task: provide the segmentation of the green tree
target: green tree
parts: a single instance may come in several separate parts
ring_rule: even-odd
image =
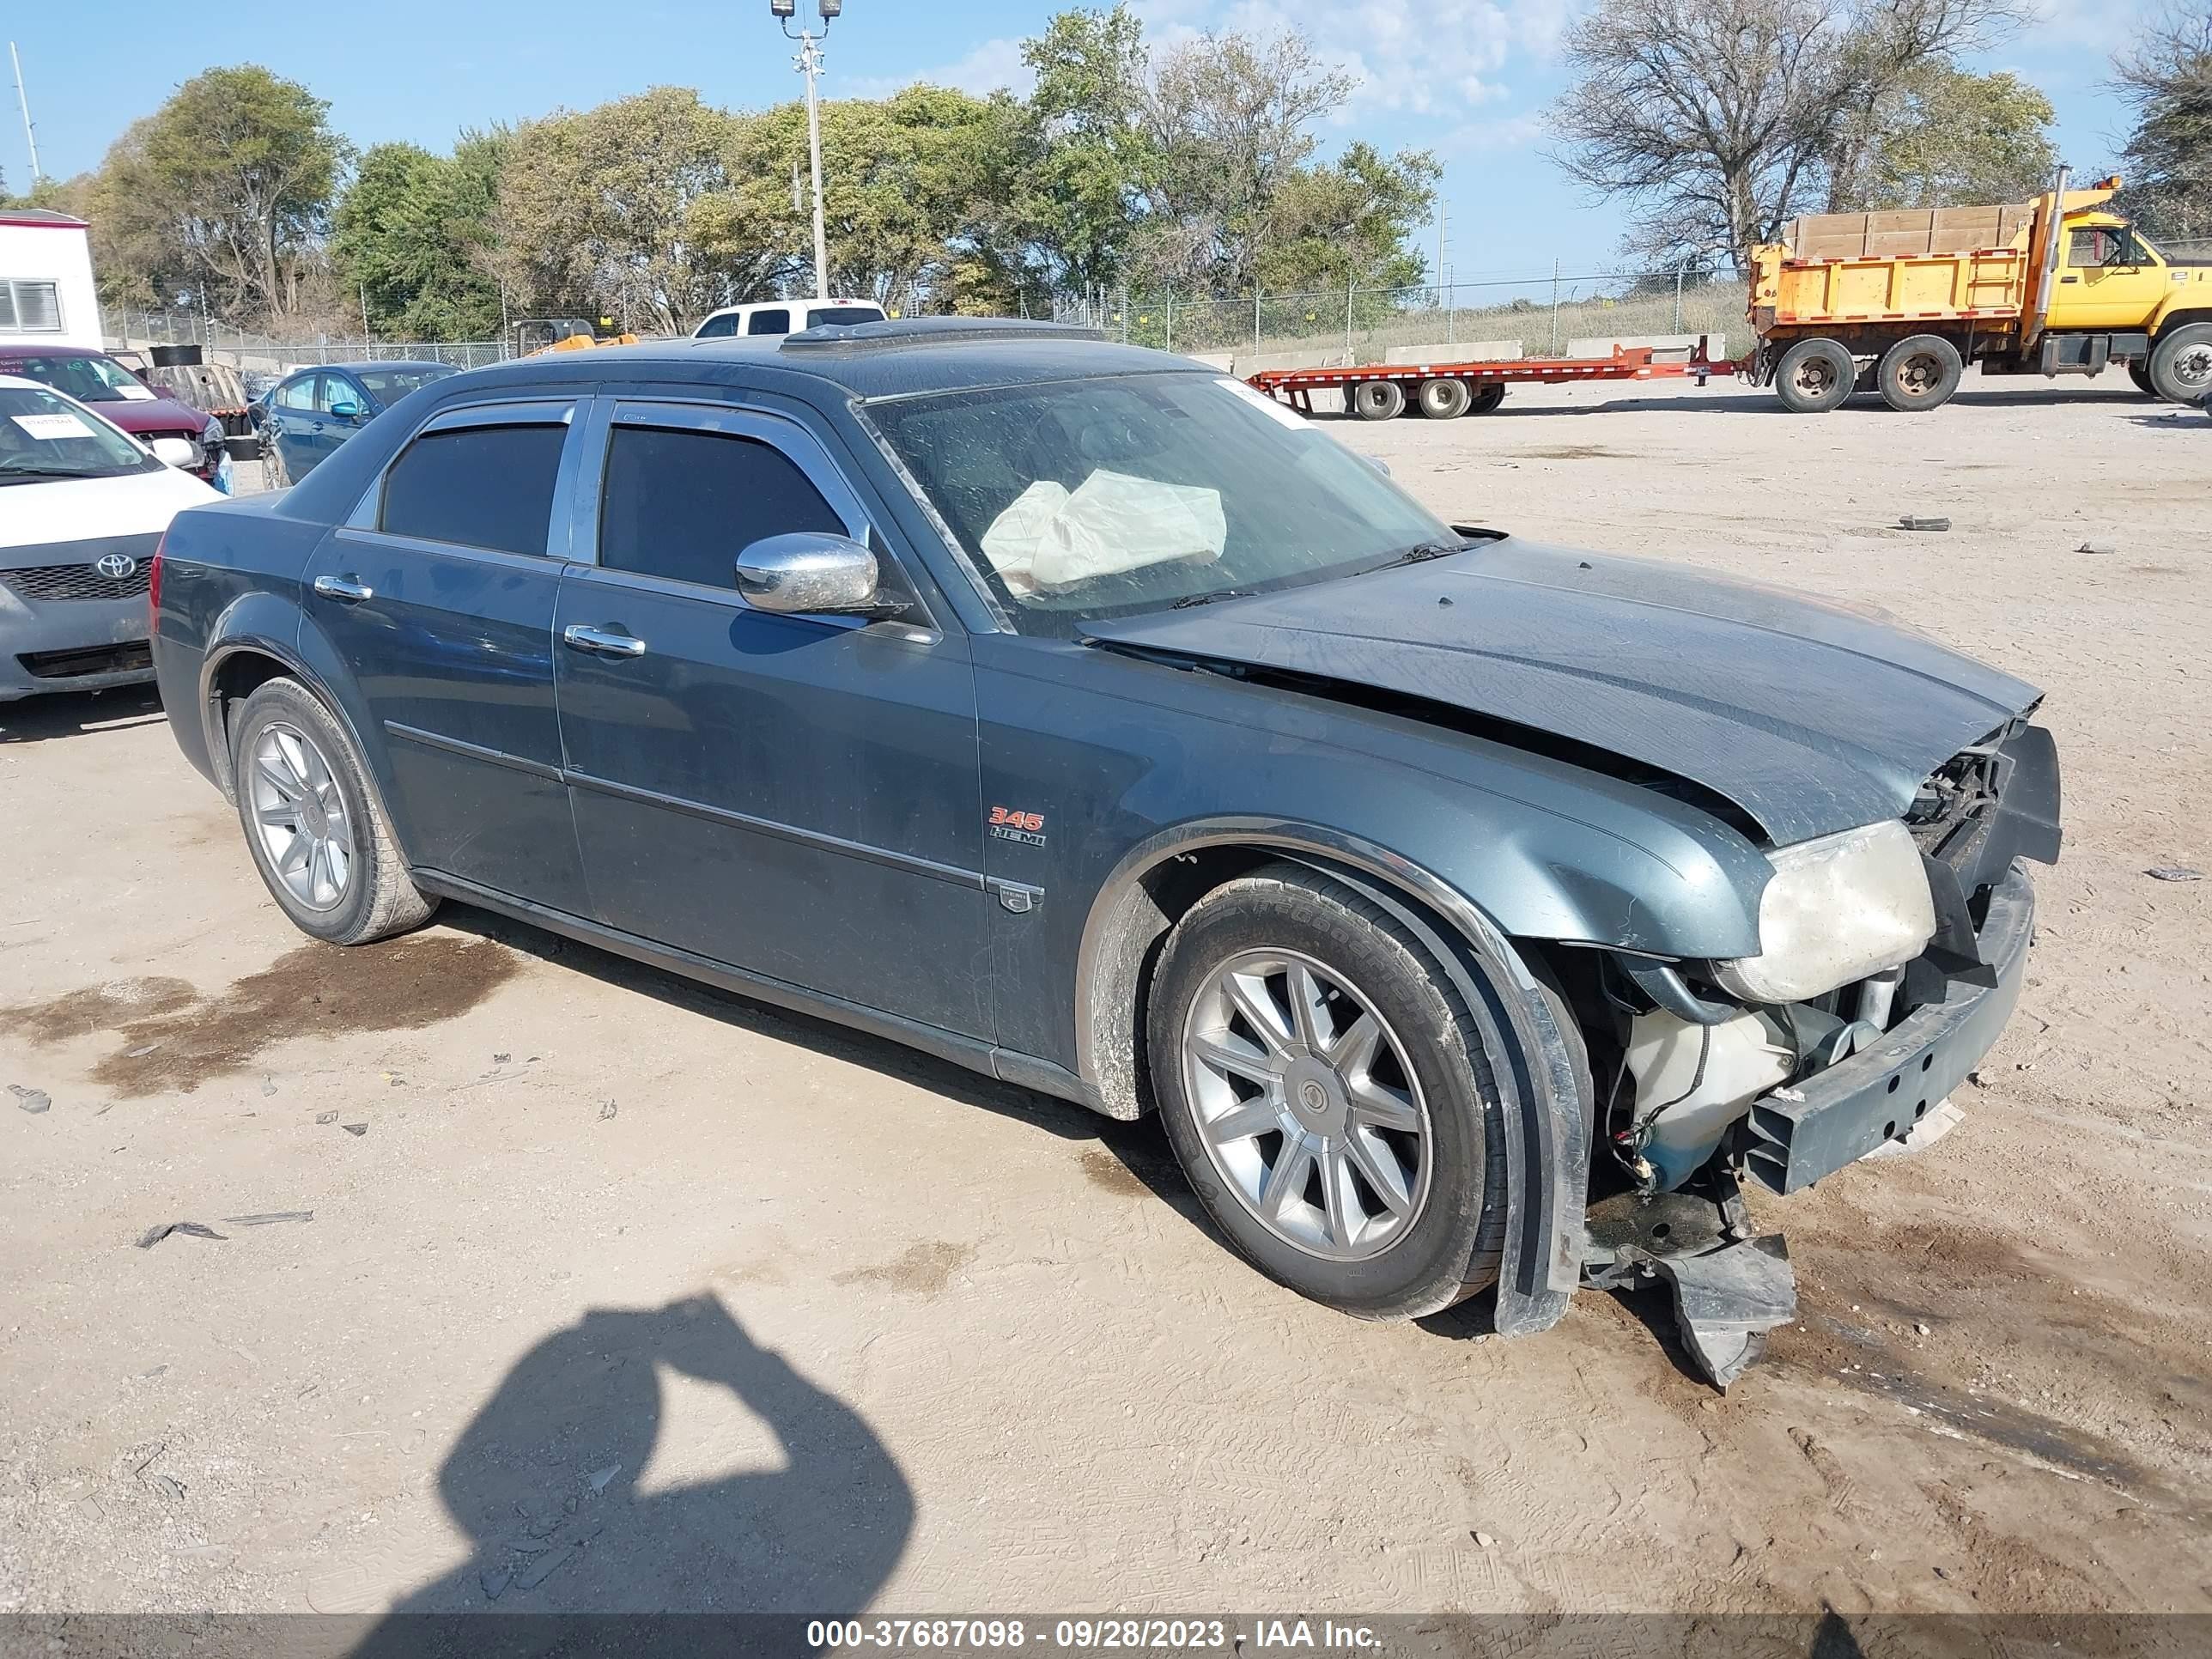
[[[2136,126],[2122,154],[2127,184],[2119,204],[2155,236],[2189,239],[2212,237],[2212,3],[2195,0],[2193,4],[2176,5],[2146,27],[2132,46],[2114,62],[2117,89],[2136,114]]]
[[[279,325],[295,318],[310,300],[337,186],[350,158],[349,146],[328,126],[328,103],[257,64],[210,70],[185,82],[156,112],[134,124],[108,152],[92,193],[108,281],[122,297],[161,298],[167,285],[179,282],[204,292],[216,312],[231,317],[249,316]]]
[[[1024,251],[1016,262],[1073,289],[1118,282],[1140,225],[1147,192],[1160,179],[1160,157],[1144,126],[1148,64],[1139,20],[1122,3],[1108,11],[1075,9],[1053,16],[1041,34],[1023,42],[1023,58],[1036,79],[1024,108],[1025,126],[1012,137],[1024,164],[1017,170],[1010,220]]]
[[[1298,169],[1282,181],[1267,210],[1265,235],[1254,261],[1253,272],[1263,289],[1278,293],[1318,286],[1334,289],[1352,280],[1364,288],[1402,288],[1420,283],[1426,273],[1425,260],[1407,246],[1410,230],[1431,217],[1440,167],[1425,151],[1386,155],[1364,142],[1355,142],[1333,163]]]
[[[2060,159],[2048,131],[2056,114],[2044,93],[2008,72],[1973,75],[1944,64],[1929,64],[1906,81],[1881,110],[1875,142],[1863,155],[1860,178],[1839,184],[1830,197],[1837,210],[1911,209],[2019,201],[2047,188]]]
[[[362,297],[377,330],[408,338],[441,341],[495,337],[501,328],[501,289],[492,269],[492,221],[503,134],[465,134],[449,158],[408,143],[379,144],[365,153],[333,216],[331,256],[342,288]]]
[[[896,304],[917,287],[942,285],[963,268],[971,301],[983,293],[997,298],[1009,276],[1018,282],[1019,261],[1000,264],[1006,238],[998,232],[1019,142],[1020,109],[1004,95],[987,100],[944,88],[915,85],[882,100],[833,100],[821,107],[825,221],[831,291]],[[805,179],[807,146],[804,106],[794,101],[745,121],[732,160],[736,222],[776,257],[770,280],[811,282],[811,198]]]
[[[498,178],[490,266],[528,308],[568,314],[611,315],[629,327],[662,333],[684,333],[711,310],[759,291],[761,270],[775,266],[774,256],[748,250],[746,228],[735,215],[730,161],[740,130],[737,118],[704,105],[690,89],[660,87],[581,112],[562,112],[520,125],[508,136]]]

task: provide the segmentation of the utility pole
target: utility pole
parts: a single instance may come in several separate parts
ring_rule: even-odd
[[[829,299],[817,82],[825,64],[822,46],[831,20],[842,14],[842,0],[817,0],[823,27],[820,35],[808,27],[793,35],[788,25],[796,10],[796,0],[771,0],[771,12],[781,20],[785,36],[800,43],[793,67],[805,77],[812,191],[812,228],[817,300]]]
[[[34,128],[27,105],[19,52],[15,42],[10,41],[10,51],[20,108],[22,115],[31,167],[31,183],[33,189],[43,177],[36,144]]]

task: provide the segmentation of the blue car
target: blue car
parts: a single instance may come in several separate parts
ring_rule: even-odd
[[[278,382],[255,402],[252,412],[276,483],[283,485],[301,479],[369,420],[413,391],[460,372],[451,366],[422,361],[393,361],[299,369]]]
[[[1695,1353],[1723,1386],[1795,1306],[1787,1256],[1754,1231],[1740,1187],[1790,1194],[1868,1154],[1924,1146],[2020,996],[2034,910],[2027,866],[2059,854],[2060,773],[2036,689],[1908,629],[1688,568],[1548,547],[1498,528],[1448,524],[1292,410],[1201,364],[1043,325],[936,319],[817,328],[766,341],[665,341],[505,364],[420,391],[279,502],[243,499],[181,513],[163,544],[151,654],[184,756],[236,803],[246,852],[286,916],[315,939],[365,945],[458,899],[757,1000],[811,1012],[1121,1119],[1151,1112],[1221,1234],[1284,1285],[1365,1318],[1429,1315],[1494,1283],[1501,1334],[1543,1329],[1577,1285],[1671,1279]],[[796,1104],[763,1134],[802,1132]]]

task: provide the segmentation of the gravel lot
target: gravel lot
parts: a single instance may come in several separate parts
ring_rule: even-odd
[[[264,896],[228,806],[182,763],[153,702],[128,696],[0,707],[0,1610],[774,1607],[805,1611],[1814,1609],[2212,1611],[2211,1123],[2212,884],[2154,881],[2150,866],[2212,866],[2212,424],[2114,389],[1981,389],[1927,416],[1866,407],[1808,419],[1736,387],[1517,392],[1491,418],[1332,428],[1449,514],[1594,548],[1670,557],[1876,605],[2046,687],[2069,793],[2066,861],[2041,881],[2044,921],[2021,1013],[1963,1099],[1965,1126],[1922,1157],[1853,1168],[1764,1218],[1790,1237],[1806,1313],[1725,1399],[1674,1354],[1662,1298],[1583,1294],[1560,1328],[1515,1345],[1481,1336],[1480,1316],[1373,1328],[1300,1302],[1245,1269],[1201,1225],[1154,1126],[1120,1127],[868,1039],[743,1003],[465,909],[410,939],[350,953],[306,943]],[[135,1245],[149,1227],[189,1219],[222,1235]],[[1891,529],[1901,514],[1948,515],[1948,534]],[[21,1111],[6,1084],[48,1091],[51,1111]]]

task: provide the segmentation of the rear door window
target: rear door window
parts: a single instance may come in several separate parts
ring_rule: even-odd
[[[557,472],[568,428],[554,422],[465,426],[432,431],[417,437],[391,466],[384,484],[380,527],[390,534],[523,555],[546,555]]]
[[[795,461],[771,444],[757,439],[701,431],[617,423],[611,433],[604,487],[599,563],[605,568],[725,589],[735,588],[734,560],[745,547],[764,538],[805,530],[843,534],[848,527]]]
[[[737,313],[730,313],[708,318],[698,329],[696,337],[705,338],[727,337],[735,334],[740,319]]]
[[[884,314],[878,307],[870,306],[816,307],[808,313],[808,327],[860,324],[884,320]]]
[[[792,332],[791,313],[786,307],[757,311],[750,317],[747,332],[751,335],[780,335]]]

